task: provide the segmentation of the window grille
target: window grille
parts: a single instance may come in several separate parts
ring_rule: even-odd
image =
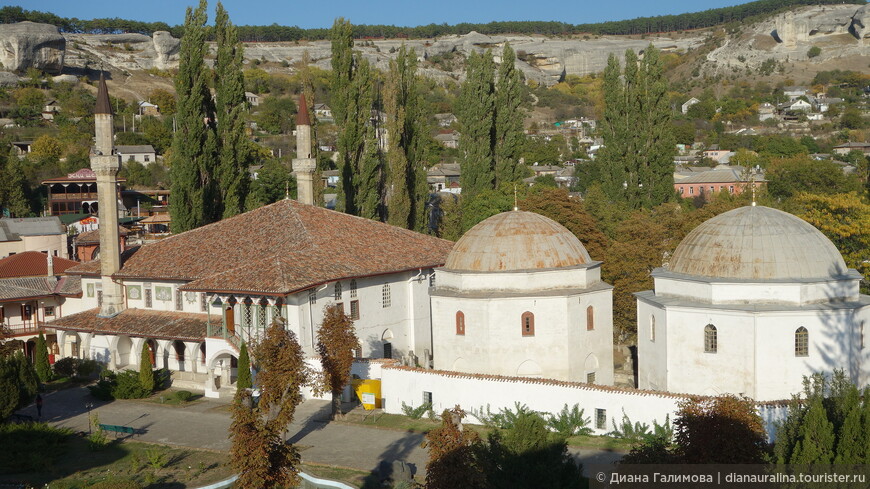
[[[535,333],[534,316],[531,312],[524,312],[521,317],[521,326],[522,336],[534,336]]]
[[[606,422],[607,418],[606,413],[606,409],[596,409],[596,429],[607,429],[607,425]]]
[[[593,306],[589,305],[586,310],[586,326],[588,331],[594,330],[594,311]]]
[[[145,307],[148,308],[152,308],[153,306],[152,289],[148,288],[146,288],[144,292],[145,298]]]
[[[704,342],[705,352],[710,353],[716,353],[718,348],[717,328],[711,324],[708,324],[704,330]]]
[[[596,376],[595,372],[589,372],[591,373],[587,373],[587,378],[586,383],[589,384],[594,384],[595,382],[595,376]]]
[[[350,297],[352,298],[356,298],[357,296],[357,281],[353,278],[350,283]]]
[[[350,316],[352,320],[358,320],[360,317],[359,300],[355,300],[350,302]]]
[[[456,335],[465,335],[465,320],[464,313],[459,310],[456,314]]]
[[[175,309],[178,311],[183,311],[183,293],[181,290],[177,289],[175,291]]]
[[[207,294],[205,293],[201,293],[200,296],[201,311],[204,312],[208,312],[208,308],[209,304],[208,303]]]
[[[335,282],[334,287],[334,296],[335,300],[341,300],[342,298],[342,287],[340,282]]]
[[[808,343],[808,331],[805,327],[801,326],[795,332],[795,357],[807,357],[809,352]]]
[[[384,284],[382,288],[382,308],[387,308],[391,306],[391,290],[389,284]]]

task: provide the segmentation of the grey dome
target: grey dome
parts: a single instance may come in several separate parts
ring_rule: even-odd
[[[689,233],[677,247],[667,267],[669,271],[681,274],[718,278],[751,280],[826,279],[846,276],[848,270],[841,255],[833,243],[812,225],[793,215],[771,208],[760,206],[746,206],[721,214],[706,221]]]
[[[585,248],[577,237],[566,228],[551,219],[532,212],[512,211],[495,215],[479,223],[465,233],[461,239],[457,241],[446,260],[445,269],[490,272],[561,268],[591,263],[591,259]]]

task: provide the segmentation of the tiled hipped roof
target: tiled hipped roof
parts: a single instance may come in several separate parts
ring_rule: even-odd
[[[51,322],[50,327],[68,331],[76,331],[100,334],[118,334],[122,335],[164,339],[201,340],[206,336],[206,325],[208,318],[205,314],[197,314],[136,309],[127,309],[120,314],[111,318],[97,318],[100,309],[93,309],[63,317]],[[213,325],[220,325],[220,317],[211,317]]]
[[[143,279],[190,281],[183,289],[234,293],[286,294],[338,279],[378,275],[443,265],[452,247],[451,242],[378,222],[288,200],[282,201],[141,247],[122,256],[123,267],[114,277]],[[90,262],[67,271],[76,274],[99,274],[99,262]]]
[[[47,260],[48,262],[48,254],[37,251],[28,251],[9,256],[0,260],[0,278],[27,277],[46,276],[48,271]],[[77,262],[59,257],[53,257],[53,271],[52,275],[58,275],[70,268],[80,264]]]
[[[49,297],[53,295],[68,296],[81,296],[81,282],[80,277],[62,277],[58,279],[54,277],[36,277],[22,278],[12,278],[0,279],[0,301],[5,301],[31,299]]]

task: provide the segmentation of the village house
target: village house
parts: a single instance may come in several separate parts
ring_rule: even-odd
[[[435,140],[439,142],[443,147],[451,149],[456,149],[459,147],[460,133],[454,130],[442,130],[435,136]]]
[[[33,141],[15,141],[11,143],[11,144],[15,153],[19,158],[23,158],[32,151],[32,147]]]
[[[700,103],[700,100],[694,97],[693,97],[688,100],[682,104],[681,109],[682,114],[687,114],[690,107],[696,104]]]
[[[678,173],[674,175],[674,188],[682,198],[691,198],[705,196],[710,197],[717,192],[727,192],[731,194],[741,194],[749,186],[759,187],[765,183],[763,177],[755,176],[749,177],[744,175],[743,169],[726,168],[710,170],[692,174],[688,176]]]
[[[314,105],[313,109],[316,117],[320,120],[321,119],[332,119],[333,115],[330,107],[325,104],[320,103]]]
[[[459,164],[443,163],[438,163],[430,168],[427,172],[427,182],[432,192],[440,192],[461,193],[460,181],[461,171]]]
[[[60,107],[59,103],[55,100],[51,100],[45,104],[42,110],[42,117],[44,120],[53,121],[56,114],[60,113]]]
[[[160,114],[159,107],[155,104],[145,101],[140,101],[138,107],[138,115],[143,116],[159,116]]]
[[[97,177],[92,169],[85,168],[69,174],[65,177],[54,178],[45,180],[41,183],[47,187],[48,193],[47,211],[49,215],[57,216],[58,215],[84,213],[97,214],[98,209],[97,186]],[[127,180],[120,178],[116,182],[117,193],[119,200],[122,184]]]
[[[758,108],[758,115],[759,121],[764,121],[770,119],[774,119],[776,115],[776,110],[775,106],[767,102],[761,103]]]
[[[115,147],[116,152],[120,155],[123,163],[130,161],[135,161],[145,165],[149,164],[156,161],[156,152],[152,145],[119,145]]]
[[[839,155],[845,155],[853,151],[858,151],[862,152],[866,156],[870,156],[870,143],[864,142],[848,142],[833,147],[833,153]]]
[[[69,258],[67,243],[67,232],[57,217],[37,217],[33,218],[0,218],[0,258],[30,251],[36,251],[63,258]]]
[[[36,340],[40,331],[45,332],[51,363],[59,352],[54,332],[47,323],[66,314],[76,313],[79,301],[73,300],[81,295],[80,280],[76,277],[61,276],[65,270],[79,263],[37,251],[28,251],[9,256],[0,260],[0,324],[8,334],[7,339],[18,343],[26,356],[32,358]]]
[[[458,120],[454,114],[450,113],[439,113],[434,115],[434,117],[440,127],[445,128],[449,127],[453,124],[457,122]]]
[[[245,93],[245,98],[247,103],[252,107],[256,107],[260,105],[260,96],[254,93],[247,91]]]

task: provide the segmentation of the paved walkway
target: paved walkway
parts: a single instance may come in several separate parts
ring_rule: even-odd
[[[102,402],[92,398],[86,388],[79,387],[61,390],[44,395],[43,420],[59,426],[68,427],[76,431],[88,431],[88,404],[92,405],[90,412],[98,414],[100,423],[129,426],[141,431],[135,438],[142,441],[224,451],[229,450],[230,444],[227,435],[230,422],[228,399],[204,399],[182,407],[164,406],[153,402],[121,400]],[[368,471],[378,468],[382,461],[403,460],[416,467],[419,473],[423,473],[428,454],[421,446],[423,435],[416,433],[365,427],[349,424],[324,422],[328,417],[330,406],[328,401],[307,400],[297,408],[295,419],[288,430],[289,440],[298,446],[303,461],[351,468]],[[571,449],[572,453],[583,463],[610,463],[619,458],[619,454],[604,451]],[[36,407],[32,405],[18,412],[36,418]]]

